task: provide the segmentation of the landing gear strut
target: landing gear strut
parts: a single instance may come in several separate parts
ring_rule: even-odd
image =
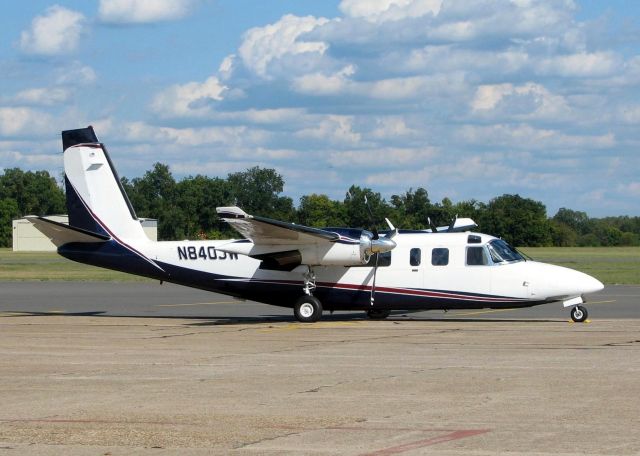
[[[316,287],[316,277],[314,272],[312,268],[308,266],[307,272],[303,274],[304,284],[303,290],[306,295],[311,296],[313,291]]]
[[[570,315],[572,320],[575,322],[580,323],[585,322],[588,317],[588,313],[586,308],[582,306],[578,305],[571,309]]]

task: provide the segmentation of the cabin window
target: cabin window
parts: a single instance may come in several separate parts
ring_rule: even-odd
[[[419,266],[421,263],[421,249],[417,248],[412,248],[410,251],[410,265],[413,266]]]
[[[467,251],[466,262],[467,265],[488,265],[488,258],[484,247],[467,247]]]
[[[449,259],[449,249],[445,248],[434,248],[432,251],[432,266],[444,266],[448,265]]]

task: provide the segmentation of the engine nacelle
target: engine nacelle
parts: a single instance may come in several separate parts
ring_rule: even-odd
[[[393,240],[385,237],[377,239],[373,239],[366,234],[362,234],[359,243],[334,243],[330,245],[320,244],[306,246],[300,250],[302,257],[302,264],[312,265],[335,266],[354,266],[366,264],[372,255],[389,251],[395,248],[396,244]]]
[[[355,266],[367,263],[368,257],[365,258],[362,253],[361,245],[358,243],[349,244],[345,243],[334,243],[329,245],[323,244],[317,244],[309,245],[299,248],[302,258],[302,264],[306,264],[312,266]]]

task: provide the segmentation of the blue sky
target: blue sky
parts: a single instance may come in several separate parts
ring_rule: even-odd
[[[386,197],[423,186],[435,202],[446,196],[456,201],[474,198],[483,202],[507,192],[543,201],[552,216],[561,206],[586,211],[590,216],[640,215],[640,106],[639,3],[630,1],[512,0],[360,0],[259,2],[244,0],[34,0],[3,4],[0,33],[0,168],[46,169],[58,176],[63,172],[59,131],[91,125],[108,147],[121,176],[139,177],[157,161],[169,164],[176,177],[199,174],[222,177],[255,165],[276,168],[286,179],[285,193],[297,201],[302,194],[323,193],[340,200],[351,183],[373,189]]]

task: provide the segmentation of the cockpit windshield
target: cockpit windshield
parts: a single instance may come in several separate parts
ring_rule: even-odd
[[[504,241],[500,239],[494,239],[487,244],[487,246],[493,262],[496,263],[508,262],[523,261],[524,257],[514,248]]]

